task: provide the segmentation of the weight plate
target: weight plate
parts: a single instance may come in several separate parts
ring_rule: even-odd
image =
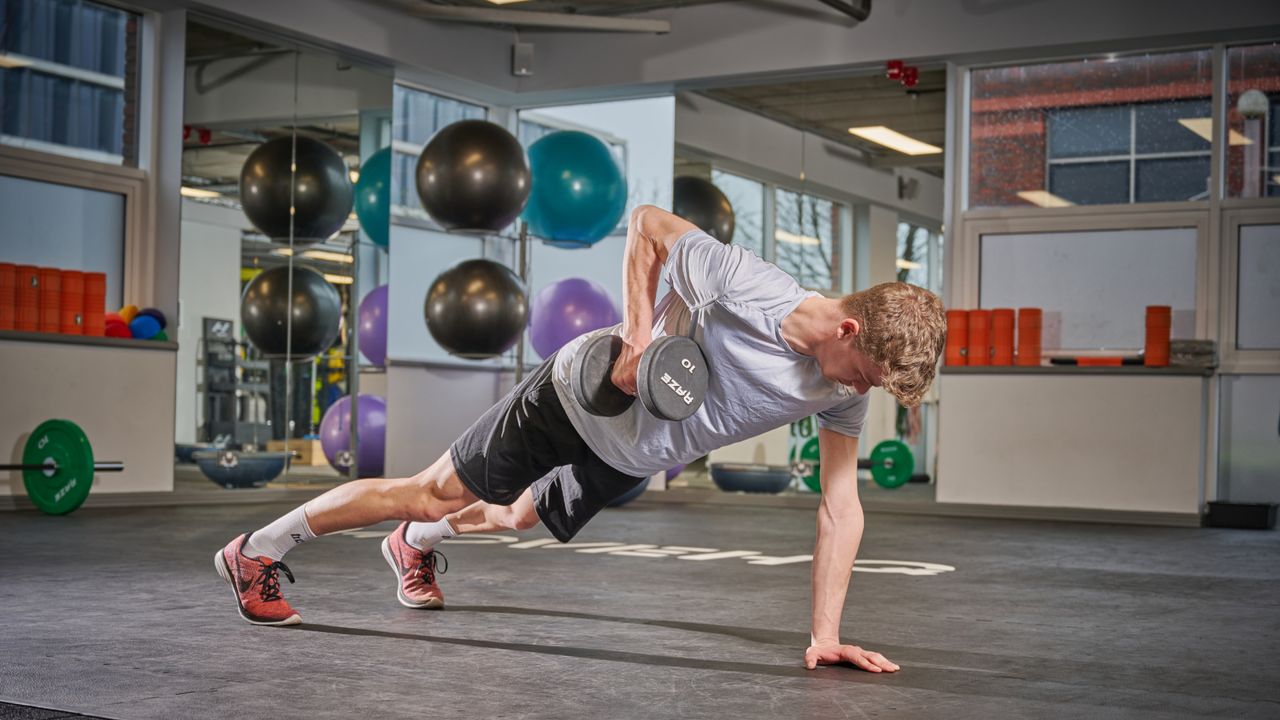
[[[585,342],[578,350],[571,365],[570,378],[573,394],[580,405],[589,413],[596,416],[613,417],[625,412],[635,400],[612,383],[611,375],[614,362],[621,352],[623,342],[621,337],[613,334],[604,334]]]
[[[875,446],[870,455],[872,466],[871,472],[874,481],[883,488],[890,489],[897,488],[909,482],[914,470],[914,461],[912,453],[907,445],[897,440],[885,440]]]
[[[820,475],[820,462],[819,441],[817,437],[810,437],[797,447],[793,446],[790,459],[791,463],[802,462],[807,463],[810,468],[810,472],[802,476],[802,480],[807,487],[814,492],[821,492]]]
[[[78,508],[89,495],[94,475],[94,460],[91,446],[85,433],[74,423],[68,420],[54,419],[43,422],[31,435],[24,446],[23,464],[43,464],[51,460],[57,467],[52,470],[23,470],[23,477],[26,490],[33,503],[44,512],[55,515],[66,514]]]
[[[655,340],[645,351],[641,359],[637,375],[637,388],[640,401],[651,414],[658,418],[673,421],[681,421],[693,415],[702,405],[708,384],[709,374],[705,358],[699,346],[692,339],[681,336],[667,336]]]

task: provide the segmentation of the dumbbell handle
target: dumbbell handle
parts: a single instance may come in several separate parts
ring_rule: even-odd
[[[0,464],[0,470],[50,470],[58,468],[55,462],[49,461],[50,462],[35,464]],[[94,472],[122,472],[125,468],[123,462],[117,461],[103,461],[94,463]]]
[[[859,458],[857,464],[858,469],[872,469],[877,465],[867,458]],[[892,468],[894,463],[893,463],[892,459],[884,459],[879,464],[887,468]]]
[[[868,470],[873,469],[876,465],[872,460],[865,458],[860,458],[857,462],[858,469]],[[880,462],[880,464],[887,468],[893,468],[893,461],[890,459],[885,459]],[[794,468],[796,463],[792,463]]]

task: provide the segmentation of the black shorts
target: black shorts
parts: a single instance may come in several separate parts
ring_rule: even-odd
[[[494,504],[509,505],[532,485],[536,508],[541,520],[558,540],[566,543],[601,509],[644,479],[627,475],[606,464],[586,445],[569,420],[553,386],[554,354],[476,421],[449,449],[454,468],[464,485],[480,499]]]

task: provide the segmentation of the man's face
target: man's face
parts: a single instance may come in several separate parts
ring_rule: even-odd
[[[866,394],[870,388],[881,386],[883,381],[881,370],[872,360],[854,347],[854,342],[858,329],[857,321],[850,319],[845,319],[836,331],[836,341],[828,344],[816,355],[824,376],[830,380],[851,387],[859,394]]]

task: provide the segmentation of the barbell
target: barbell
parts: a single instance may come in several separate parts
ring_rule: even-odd
[[[125,468],[124,463],[117,461],[95,462],[91,445],[84,431],[72,421],[52,418],[40,424],[29,436],[23,450],[22,463],[12,464],[0,464],[0,470],[22,471],[24,484],[30,498],[37,508],[49,514],[59,515],[71,512],[80,506],[89,495],[94,475],[99,472],[122,472]]]
[[[898,488],[910,481],[913,476],[914,466],[914,458],[909,447],[900,441],[890,439],[878,443],[872,450],[868,458],[859,458],[857,462],[858,469],[871,471],[872,477],[876,484],[887,489]],[[813,491],[820,492],[819,471],[820,460],[818,450],[819,445],[818,438],[813,437],[793,452],[791,461],[792,473],[797,476]]]

